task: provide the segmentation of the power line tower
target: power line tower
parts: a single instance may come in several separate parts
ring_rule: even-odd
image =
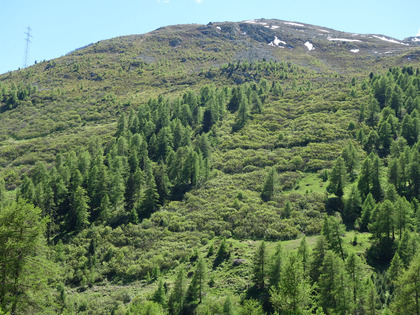
[[[30,38],[32,38],[31,31],[30,25],[29,27],[28,25],[27,30],[24,34],[26,35],[26,40],[25,38],[26,43],[24,55],[23,68],[25,68],[28,66],[29,50],[29,45],[31,42]]]

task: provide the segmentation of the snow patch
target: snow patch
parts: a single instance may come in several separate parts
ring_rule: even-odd
[[[304,25],[302,24],[291,22],[282,22],[285,24],[293,26],[304,27]]]
[[[308,41],[303,44],[309,49],[307,50],[311,51],[315,49],[313,45],[313,44]]]
[[[420,37],[416,37],[411,40],[414,42],[420,42]]]
[[[276,29],[280,28],[280,26],[274,25],[273,26],[272,24],[271,29]]]
[[[329,33],[329,31],[323,29],[319,29],[317,30],[325,33]]]
[[[286,45],[287,43],[277,38],[277,36],[275,36],[273,41],[268,44],[268,45],[273,46],[277,46],[283,48],[285,47],[279,46],[279,44],[283,44]]]
[[[381,36],[374,35],[372,36],[383,41],[385,41],[398,44],[403,45],[404,45],[408,46],[408,44],[402,43],[398,41],[391,39]]]
[[[216,26],[216,30],[217,28],[220,32],[221,28],[220,26]]]
[[[355,39],[351,39],[337,38],[333,38],[329,37],[328,40],[331,41],[337,41],[352,42],[362,42],[359,40]]]
[[[244,23],[252,24],[256,24],[256,21],[254,20],[247,20],[243,22],[246,22]]]
[[[357,53],[361,50],[357,49],[351,49],[350,52],[355,53]]]

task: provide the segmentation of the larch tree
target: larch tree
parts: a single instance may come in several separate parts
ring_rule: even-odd
[[[420,255],[418,254],[412,261],[407,270],[403,271],[398,278],[396,282],[396,288],[394,301],[391,306],[395,314],[413,314],[420,315]]]
[[[263,187],[261,193],[261,197],[263,201],[270,201],[274,194],[275,176],[275,170],[273,166],[268,172],[268,173],[266,176]]]
[[[327,186],[327,192],[334,194],[338,197],[340,198],[343,196],[344,192],[344,188],[346,184],[347,180],[346,179],[346,169],[344,161],[342,157],[338,157],[334,165],[329,177],[329,182]]]
[[[51,300],[48,286],[48,282],[54,275],[56,271],[54,265],[47,257],[47,246],[44,234],[48,218],[41,218],[41,210],[23,200],[19,201],[3,208],[0,212],[0,309],[8,311],[12,314],[16,314],[25,312],[42,312]]]
[[[312,288],[304,271],[301,259],[297,253],[289,253],[284,263],[281,279],[278,288],[272,287],[270,290],[270,300],[276,312],[284,314],[301,314],[309,310],[311,299]]]
[[[264,241],[262,241],[258,247],[254,255],[253,264],[253,280],[255,284],[258,288],[264,288],[265,286],[265,279],[267,275],[268,270],[267,261],[267,252],[266,245]]]

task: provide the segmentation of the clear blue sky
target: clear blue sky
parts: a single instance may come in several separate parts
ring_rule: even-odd
[[[373,33],[386,35],[399,39],[420,34],[420,0],[112,0],[74,0],[70,1],[56,0],[7,0],[1,4],[0,33],[0,74],[23,66],[26,27],[31,26],[33,36],[29,52],[29,66],[36,61],[48,60],[59,57],[75,49],[97,41],[123,35],[146,33],[165,25],[197,23],[205,24],[209,22],[234,21],[261,18],[270,18],[307,23],[355,33]]]

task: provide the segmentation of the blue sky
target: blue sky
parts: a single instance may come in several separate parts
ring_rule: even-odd
[[[114,0],[74,0],[70,1],[50,0],[8,0],[1,4],[0,33],[0,74],[23,66],[26,28],[30,26],[32,30],[32,42],[29,49],[29,66],[36,61],[48,60],[59,57],[75,49],[97,41],[123,35],[142,34],[167,25],[229,21],[239,21],[260,18],[271,18],[312,24],[355,33],[371,33],[387,35],[399,39],[420,34],[420,0],[264,0]]]

